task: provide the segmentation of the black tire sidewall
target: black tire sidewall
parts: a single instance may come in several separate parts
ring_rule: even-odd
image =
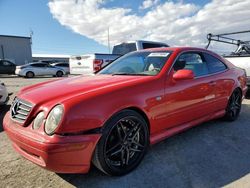
[[[149,132],[147,124],[143,117],[138,113],[134,111],[130,110],[125,110],[118,113],[111,118],[106,122],[104,127],[103,130],[102,136],[98,143],[97,147],[96,145],[95,155],[98,165],[96,165],[97,167],[98,168],[108,175],[119,176],[123,175],[128,173],[137,167],[140,163],[146,154],[149,143]],[[144,129],[145,135],[144,134],[145,138],[146,144],[145,142],[145,147],[142,153],[136,161],[136,162],[131,165],[126,167],[126,168],[121,169],[115,168],[110,167],[106,162],[105,157],[104,159],[105,147],[106,141],[110,132],[111,132],[118,121],[129,116],[136,117],[141,123]]]
[[[58,77],[62,77],[63,76],[63,72],[61,71],[57,71],[56,76]]]
[[[34,73],[32,71],[28,71],[26,74],[26,77],[29,78],[33,78],[34,77]],[[31,75],[33,76],[30,76]]]
[[[240,90],[239,89],[235,89],[232,93],[228,101],[228,106],[227,104],[226,112],[225,117],[224,115],[225,120],[230,121],[235,121],[239,116],[241,110],[242,100],[240,103],[240,107],[239,111],[236,116],[232,117],[232,116],[228,109],[230,106],[230,101],[232,97],[233,94],[234,96],[235,92],[239,92],[241,95],[242,97],[242,94]]]

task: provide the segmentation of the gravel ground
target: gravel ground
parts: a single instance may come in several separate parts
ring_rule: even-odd
[[[0,107],[0,187],[99,187],[162,187],[185,188],[193,187],[197,188],[224,187],[250,187],[250,122],[249,118],[250,112],[250,100],[244,100],[241,115],[236,122],[224,122],[221,120],[217,120],[206,123],[170,138],[151,147],[140,166],[134,171],[127,175],[122,177],[110,177],[103,174],[93,167],[88,174],[58,174],[45,170],[26,160],[14,151],[5,133],[2,128],[2,121],[4,114],[9,110],[10,104],[4,107]],[[13,92],[9,104],[19,89],[24,86],[33,84],[55,78],[43,78],[27,79],[14,77],[0,77],[0,80],[6,84],[9,92]]]

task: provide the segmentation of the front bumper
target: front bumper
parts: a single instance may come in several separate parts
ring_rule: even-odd
[[[22,69],[16,69],[15,72],[16,75],[21,76],[26,76],[26,72]]]
[[[83,135],[69,136],[63,136],[57,135],[49,136],[44,133],[43,135],[37,134],[36,131],[31,128],[31,126],[23,127],[9,118],[9,112],[4,116],[3,126],[16,151],[20,153],[23,157],[44,168],[55,172],[62,173],[87,173],[89,170],[91,162],[92,154],[98,141],[101,136],[100,134]]]

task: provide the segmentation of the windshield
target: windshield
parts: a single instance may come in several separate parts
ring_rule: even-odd
[[[144,51],[140,52],[133,52],[123,56],[114,61],[110,64],[102,69],[98,74],[103,74],[122,75],[157,75],[161,70],[165,64],[169,57],[171,53],[170,51],[156,51],[152,52],[148,51]]]

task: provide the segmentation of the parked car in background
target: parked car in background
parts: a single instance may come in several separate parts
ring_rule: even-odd
[[[69,67],[69,63],[61,62],[56,62],[58,63],[53,63],[50,65],[63,69],[66,74],[69,74],[70,72]]]
[[[78,56],[71,56],[69,61],[70,67],[70,74],[92,74],[108,64],[122,55],[134,51],[151,48],[168,47],[168,45],[164,43],[160,42],[138,40],[136,41],[132,41],[119,44],[115,45],[113,48],[112,54],[98,54],[100,53],[89,54]]]
[[[240,114],[242,101],[247,89],[245,72],[213,52],[198,48],[178,47],[176,48],[162,48],[139,51],[127,54],[114,61],[96,74],[89,76],[81,76],[47,82],[23,88],[16,97],[10,110],[5,116],[3,122],[4,129],[13,144],[15,150],[29,160],[42,167],[60,173],[84,173],[88,172],[92,163],[103,172],[110,175],[124,175],[137,167],[146,153],[149,144],[154,144],[168,137],[209,120],[222,117],[229,121],[235,121]]]
[[[62,69],[51,65],[46,63],[31,63],[29,64],[24,65],[20,66],[17,66],[16,69],[15,73],[20,76],[26,77],[28,78],[32,78],[36,76],[45,76],[49,75],[54,76],[61,77],[67,73]]]
[[[16,66],[14,63],[8,60],[2,60],[4,59],[0,60],[0,74],[15,74]]]
[[[0,81],[0,105],[3,105],[7,103],[9,99],[9,95],[6,88],[4,83]]]

